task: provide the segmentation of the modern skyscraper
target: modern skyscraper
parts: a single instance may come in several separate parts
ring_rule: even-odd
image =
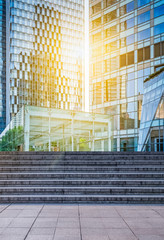
[[[6,120],[6,93],[5,95],[6,89],[6,2],[5,0],[3,1],[4,0],[0,1],[0,132],[4,129]]]
[[[82,110],[84,102],[84,84],[83,63],[84,58],[83,54],[84,42],[84,0],[41,0],[6,0],[7,25],[7,47],[9,51],[9,55],[7,55],[6,80],[9,86],[6,92],[7,100],[6,112],[7,120],[7,125],[11,119],[19,110],[23,105],[27,105],[65,109],[72,110]]]
[[[112,150],[116,151],[132,151],[137,150],[139,130],[141,117],[141,111],[143,95],[143,80],[160,68],[164,65],[164,0],[119,0],[90,0],[90,88],[90,110],[94,112],[108,113],[112,120]]]

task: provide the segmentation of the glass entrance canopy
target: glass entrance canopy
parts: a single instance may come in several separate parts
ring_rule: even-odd
[[[111,123],[109,115],[81,112],[63,110],[30,106],[24,106],[16,116],[12,120],[0,136],[1,140],[1,151],[11,150],[36,151],[111,151]]]

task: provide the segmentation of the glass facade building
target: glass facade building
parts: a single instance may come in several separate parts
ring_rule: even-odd
[[[5,128],[6,122],[6,83],[6,2],[5,0],[1,0],[0,3],[0,133]]]
[[[111,151],[111,123],[108,115],[65,110],[32,106],[23,106],[20,110],[12,119],[10,123],[5,129],[0,136],[0,151],[16,151],[20,150],[27,151]]]
[[[81,111],[84,106],[84,76],[83,67],[84,58],[83,54],[84,42],[84,0],[64,0],[60,1],[48,0],[10,0],[8,2],[10,15],[8,17],[9,25],[7,25],[10,41],[8,44],[10,55],[8,61],[8,68],[7,81],[10,86],[7,93],[8,101],[8,115],[10,119],[25,105]]]
[[[109,114],[112,119],[112,151],[137,151],[138,147],[139,132],[141,117],[143,94],[144,89],[143,86],[144,81],[148,76],[164,66],[164,4],[163,0],[102,0],[90,0],[90,111],[100,113]]]
[[[138,150],[141,151],[164,151],[164,67],[159,73],[159,75],[157,71],[157,75],[153,77],[147,79],[144,84],[144,91],[142,108],[141,121],[139,135],[139,139]]]

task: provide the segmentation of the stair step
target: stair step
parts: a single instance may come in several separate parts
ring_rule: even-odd
[[[144,204],[149,202],[149,204],[151,203],[155,203],[160,204],[164,203],[164,196],[163,194],[157,195],[151,196],[153,195],[113,195],[111,196],[107,195],[103,195],[97,194],[99,195],[73,195],[75,196],[67,195],[39,195],[1,195],[0,198],[0,202],[3,203],[19,203],[20,201],[23,203],[27,203],[31,202],[36,203],[65,203],[63,202],[72,203],[89,203],[91,202],[104,204],[105,203],[111,203],[109,204],[116,203],[120,204],[127,203],[144,203]]]

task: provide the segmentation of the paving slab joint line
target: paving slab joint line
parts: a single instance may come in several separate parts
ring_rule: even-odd
[[[11,207],[12,202],[11,204],[9,204],[4,208],[0,211],[1,214],[4,210],[6,210],[10,205]]]
[[[58,215],[55,229],[52,239],[52,240],[56,240],[55,239],[56,230],[59,218],[62,207],[61,205]]]
[[[44,206],[44,203],[42,207],[42,208],[41,208],[36,217],[28,231],[24,239],[24,240],[27,239],[28,236],[32,228],[38,217],[42,210]]]
[[[79,220],[80,234],[80,240],[83,240],[82,236],[81,225],[81,221],[80,214],[79,203],[78,206],[78,214]]]
[[[115,209],[121,218],[128,227],[133,234],[136,238],[138,240],[139,240],[139,239],[134,232],[130,227],[126,221],[124,219],[117,209],[116,207]]]

